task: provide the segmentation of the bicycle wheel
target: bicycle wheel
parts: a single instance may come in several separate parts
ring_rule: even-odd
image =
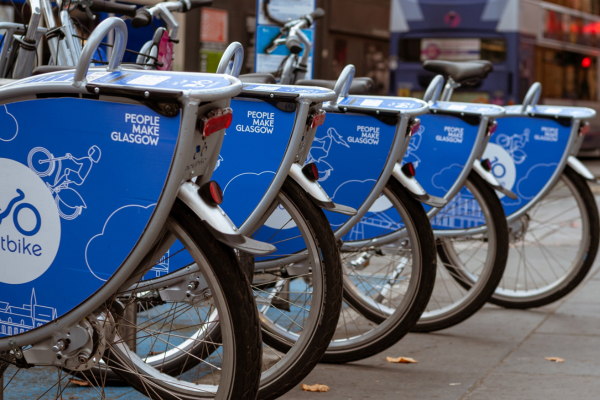
[[[259,394],[259,399],[274,399],[289,391],[310,373],[323,356],[335,331],[342,304],[342,274],[338,247],[330,225],[323,211],[310,200],[304,190],[290,178],[287,178],[270,213],[265,216],[266,222],[277,213],[277,223],[271,227],[282,227],[274,231],[267,229],[267,222],[254,232],[253,236],[279,247],[278,251],[266,257],[255,259],[253,290],[261,315],[264,345],[263,352],[263,366]],[[296,248],[304,248],[302,260],[293,263],[281,258],[289,255],[282,244],[297,240]],[[292,224],[295,229],[284,229]],[[273,266],[275,260],[278,264]]]
[[[53,160],[53,156],[47,149],[40,147],[35,147],[29,152],[27,160],[28,162],[28,167],[34,171],[37,175],[41,177],[45,177],[50,175],[54,172],[55,166],[55,161]]]
[[[477,312],[489,300],[502,277],[508,255],[508,227],[502,206],[495,191],[473,170],[469,175],[464,187],[436,216],[432,222],[432,226],[450,228],[444,236],[437,238],[437,251],[438,255],[437,276],[434,290],[426,310],[413,330],[420,332],[428,332],[448,328],[465,320]],[[486,231],[477,233],[472,231],[454,235],[452,228],[477,228],[485,225]]]
[[[203,298],[189,303],[156,303],[148,307],[154,294],[141,292],[129,297],[123,309],[134,306],[135,321],[131,321],[126,314],[117,320],[117,327],[120,333],[103,360],[113,372],[140,392],[153,399],[194,399],[199,398],[254,399],[258,391],[261,361],[260,347],[261,339],[258,315],[248,281],[240,267],[233,251],[216,240],[194,213],[177,199],[167,225],[169,232],[177,238],[192,257],[199,269],[198,279],[206,281],[208,288]],[[165,358],[188,347],[192,347],[203,348],[203,352],[185,353],[185,358],[194,360],[185,371],[173,377],[154,363],[148,363],[148,359],[157,356]],[[209,334],[217,322],[214,315],[218,315],[219,341]],[[185,320],[185,324],[174,324],[173,314]]]
[[[63,398],[71,394],[81,398],[81,389],[74,393],[70,391],[75,385],[66,379],[72,376],[81,380],[88,386],[93,386],[88,394],[105,398],[110,371],[148,397],[155,399],[254,399],[258,391],[261,361],[261,338],[258,314],[249,283],[238,264],[233,251],[216,240],[207,228],[187,206],[177,199],[168,219],[165,232],[153,251],[148,254],[145,265],[152,266],[176,238],[199,267],[195,273],[195,282],[204,282],[202,296],[193,302],[172,304],[161,301],[154,290],[142,292],[128,289],[115,295],[105,303],[105,309],[109,310],[115,325],[114,336],[97,334],[94,339],[108,347],[103,356],[104,363],[96,366],[94,374],[90,370],[78,372],[52,367],[37,367],[23,370],[11,365],[5,379],[5,395],[14,387],[16,395],[35,378],[36,384],[32,391],[39,391],[39,397]],[[195,359],[194,365],[183,374],[173,377],[146,362],[157,354],[178,353],[180,345],[191,342],[196,347],[204,348],[205,359]],[[174,313],[185,315],[188,320],[185,326],[174,325],[163,317]],[[217,323],[220,330],[219,341],[209,334]],[[4,368],[2,364],[11,354],[0,354],[0,371]],[[190,333],[199,331],[205,333],[194,338]],[[19,365],[14,355],[11,364]],[[137,274],[145,275],[145,267]],[[196,357],[188,352],[187,358]]]
[[[544,306],[562,298],[573,290],[586,276],[593,264],[598,251],[600,231],[598,209],[593,195],[586,181],[568,165],[556,185],[526,213],[511,223],[509,263],[501,281],[491,300],[492,303],[509,308],[527,308]]]
[[[238,252],[238,258],[245,273],[254,279],[252,286],[260,314],[263,333],[263,359],[259,398],[266,399],[279,397],[297,385],[316,365],[325,351],[334,332],[341,306],[342,286],[339,253],[332,230],[322,210],[316,206],[292,179],[287,178],[269,212],[262,219],[267,223],[251,235],[281,248],[283,244],[297,241],[294,247],[301,249],[302,257],[294,262],[285,262],[284,257],[295,255],[286,253],[286,247],[266,257],[255,258],[246,253]],[[154,349],[151,356],[145,358],[145,362],[154,368],[173,376],[181,376],[189,373],[199,362],[217,351],[218,347],[206,345],[198,346],[194,341],[220,342],[221,335],[218,312],[213,311],[206,324],[200,328],[182,310],[186,306],[172,302],[170,308],[161,313],[149,303],[140,304],[137,316],[151,313],[153,321],[160,320],[153,328],[158,331],[165,331],[176,325],[182,338],[176,349]],[[276,267],[264,266],[275,259]],[[137,331],[138,339],[145,333]]]
[[[446,231],[438,230],[437,248],[438,258],[436,283],[430,300],[425,311],[413,331],[425,332],[443,329],[453,326],[467,319],[479,310],[489,299],[500,281],[506,265],[508,252],[508,228],[505,215],[499,199],[492,188],[476,173],[472,170],[463,189],[432,219],[432,226],[439,228],[445,227]],[[458,234],[460,229],[481,227],[486,226],[485,232],[476,233],[472,231]]]
[[[429,299],[435,279],[435,242],[427,216],[421,204],[411,196],[393,177],[387,184],[382,194],[370,210],[345,238],[354,240],[345,242],[342,248],[342,262],[344,270],[344,302],[335,334],[323,359],[324,362],[343,363],[362,359],[379,353],[398,342],[417,322]],[[405,235],[396,242],[383,245],[387,236],[400,229],[404,229]]]

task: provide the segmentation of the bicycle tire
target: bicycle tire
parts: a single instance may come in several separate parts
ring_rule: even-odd
[[[222,306],[221,310],[226,310],[229,323],[227,336],[232,345],[228,356],[235,365],[229,367],[225,375],[227,382],[223,390],[223,376],[220,377],[219,390],[214,398],[233,399],[255,399],[258,392],[261,362],[261,335],[257,309],[249,283],[237,260],[233,250],[216,240],[201,220],[180,200],[176,200],[170,215],[171,221],[186,235],[185,242],[179,238],[194,257],[197,263],[207,266],[206,273],[213,277],[213,296]],[[202,398],[204,392],[192,389],[192,384],[186,384],[156,370],[143,362],[139,356],[133,355],[125,343],[114,344],[104,357],[104,362],[117,376],[148,397],[156,399],[187,399]],[[206,264],[197,259],[198,251],[203,255]],[[225,312],[219,314],[221,322]],[[221,293],[214,293],[215,289],[219,289]],[[206,394],[207,398],[212,398],[212,394]]]
[[[454,303],[454,307],[448,309],[445,313],[440,313],[429,318],[426,312],[414,328],[414,332],[430,332],[448,328],[456,325],[468,319],[484,306],[491,297],[501,278],[507,263],[508,249],[508,226],[501,202],[495,192],[476,172],[472,171],[468,177],[466,185],[477,200],[478,205],[486,217],[488,232],[484,240],[488,241],[488,248],[486,255],[486,262],[475,291],[471,291],[473,285],[469,279],[470,275],[458,257],[451,241],[437,239],[437,252],[442,264],[437,268],[443,268],[449,272],[450,277],[467,291],[464,298]],[[490,230],[493,234],[490,239]],[[489,246],[491,241],[493,246]]]
[[[598,208],[593,194],[585,179],[568,165],[563,172],[560,180],[555,187],[538,203],[541,203],[552,194],[562,180],[571,191],[582,213],[582,226],[587,225],[589,228],[588,232],[582,232],[582,238],[587,243],[582,243],[578,256],[572,261],[576,264],[571,267],[565,276],[561,277],[546,287],[548,289],[532,295],[517,295],[516,290],[513,296],[510,291],[497,289],[490,300],[491,303],[507,308],[524,309],[544,306],[552,303],[562,298],[574,290],[588,274],[596,258],[600,241],[600,228]],[[511,250],[515,253],[517,245],[511,244]],[[550,259],[546,262],[550,265]],[[535,211],[535,207],[530,212]],[[565,212],[564,207],[561,211]]]
[[[380,353],[398,342],[409,332],[417,322],[429,299],[435,280],[435,242],[430,223],[421,203],[414,199],[402,185],[395,179],[391,178],[386,185],[383,195],[387,196],[399,212],[409,233],[408,236],[411,240],[413,258],[410,280],[414,285],[404,306],[395,310],[391,317],[367,306],[369,300],[362,296],[353,288],[350,276],[346,273],[344,277],[344,299],[353,311],[367,314],[378,323],[377,327],[363,334],[354,336],[347,340],[343,338],[338,341],[332,341],[321,362],[334,363],[344,363],[360,360]]]
[[[302,218],[297,224],[305,224],[310,237],[304,238],[318,246],[321,260],[321,268],[313,267],[312,280],[316,279],[314,271],[320,272],[321,285],[314,285],[323,292],[318,297],[323,299],[316,311],[313,304],[310,312],[316,312],[319,317],[319,323],[312,327],[312,332],[303,331],[302,335],[310,334],[309,338],[305,340],[305,346],[294,359],[292,363],[288,363],[286,370],[279,371],[267,383],[262,379],[258,399],[274,399],[280,397],[301,382],[314,368],[321,359],[326,350],[335,331],[341,308],[342,298],[342,271],[339,252],[332,229],[322,209],[314,204],[303,189],[292,179],[288,177],[282,187],[280,196],[285,196],[298,211]],[[279,335],[265,324],[263,318],[261,322],[263,329],[262,333],[264,342],[280,352],[287,353],[293,348],[288,338]]]

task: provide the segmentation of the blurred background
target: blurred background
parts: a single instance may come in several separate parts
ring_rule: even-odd
[[[421,97],[434,75],[422,69],[422,62],[431,58],[455,61],[488,60],[494,63],[494,72],[480,84],[460,88],[452,98],[457,101],[489,103],[501,105],[520,104],[531,83],[539,81],[543,88],[541,103],[590,107],[600,112],[600,64],[597,59],[600,52],[600,0],[551,0],[545,1],[509,0],[317,0],[317,5],[327,12],[325,18],[318,21],[314,34],[313,77],[323,79],[335,79],[346,64],[355,64],[357,76],[369,76],[376,82],[374,94]],[[245,61],[242,73],[255,72],[256,66],[255,53],[260,54],[265,49],[257,48],[257,8],[266,0],[214,0],[213,6],[175,15],[180,25],[180,43],[175,51],[174,70],[215,72],[222,52],[231,41],[240,41],[245,49]],[[12,1],[0,1],[0,20],[20,22],[29,18],[28,9]],[[593,121],[580,155],[600,157],[600,117]],[[127,48],[139,49],[154,29],[148,26],[148,35],[131,35]],[[83,27],[91,28],[98,22],[89,20],[85,13],[75,14]],[[144,5],[156,4],[156,0],[131,0],[126,2]],[[287,3],[304,3],[308,0],[286,0]],[[258,38],[259,47],[266,45]]]

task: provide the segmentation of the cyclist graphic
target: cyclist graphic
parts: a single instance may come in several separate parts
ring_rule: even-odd
[[[63,175],[58,179],[54,185],[54,187],[58,187],[65,183],[65,189],[69,183],[73,183],[78,186],[82,185],[91,170],[93,165],[99,161],[101,156],[101,150],[95,145],[88,150],[88,157],[76,158],[69,153],[66,154],[65,159],[71,161],[75,164],[77,169],[65,168]]]
[[[522,134],[516,134],[509,136],[506,134],[499,134],[496,140],[497,144],[503,147],[510,155],[512,157],[515,164],[520,164],[524,162],[527,156],[527,154],[522,150],[525,146],[529,139],[530,131],[527,127]]]
[[[327,130],[326,136],[319,138],[315,137],[313,143],[306,161],[306,164],[313,162],[317,164],[320,177],[317,180],[321,182],[326,180],[334,169],[325,159],[329,156],[329,152],[331,147],[334,142],[348,148],[350,147],[339,133],[332,127]]]
[[[85,202],[79,193],[69,185],[81,186],[84,183],[90,172],[94,164],[98,163],[101,157],[101,151],[98,146],[94,145],[89,148],[87,157],[78,158],[69,153],[62,157],[55,158],[47,149],[39,147],[32,149],[28,156],[28,164],[29,168],[42,178],[50,176],[56,171],[54,182],[53,184],[46,182],[46,185],[53,194],[57,205],[60,216],[64,219],[70,220],[74,219],[81,214],[83,208],[87,208]],[[67,163],[68,167],[63,169],[63,162]]]

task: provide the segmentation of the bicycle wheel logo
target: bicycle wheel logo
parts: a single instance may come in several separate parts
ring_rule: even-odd
[[[10,159],[0,158],[0,179],[3,189],[0,193],[0,282],[10,284],[22,284],[36,279],[44,273],[51,265],[59,249],[61,234],[61,223],[54,199],[44,182],[32,171],[26,166]]]
[[[511,190],[515,184],[516,178],[516,168],[515,161],[504,147],[493,143],[488,143],[482,159],[489,159],[492,165],[492,173],[504,188]],[[499,198],[503,198],[505,195],[498,192]]]

